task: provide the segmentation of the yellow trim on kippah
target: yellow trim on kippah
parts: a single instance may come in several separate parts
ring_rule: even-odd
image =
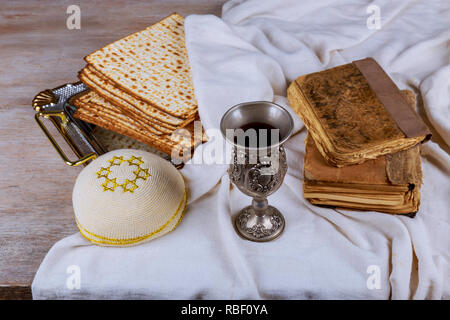
[[[90,232],[81,226],[81,225],[77,219],[75,219],[77,226],[79,229],[82,236],[88,240],[94,243],[102,244],[119,245],[125,245],[137,243],[150,237],[164,230],[167,226],[178,214],[184,202],[185,205],[182,212],[180,217],[173,229],[168,232],[172,232],[178,225],[182,218],[187,208],[187,193],[185,189],[183,196],[179,205],[174,215],[163,225],[158,229],[147,235],[142,236],[134,238],[124,239],[116,239],[100,236]],[[84,232],[90,235],[100,239],[106,240],[107,241],[102,241],[91,238],[84,234]]]
[[[184,208],[180,216],[180,217],[175,225],[169,232],[171,232],[178,226],[184,215],[186,211],[187,207],[187,197],[186,199],[186,203]]]

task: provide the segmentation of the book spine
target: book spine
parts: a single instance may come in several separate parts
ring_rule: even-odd
[[[400,130],[409,138],[424,136],[426,141],[431,138],[431,133],[429,129],[423,121],[414,110],[412,110],[398,88],[389,76],[384,71],[374,59],[370,58],[367,58],[362,60],[354,61],[353,64],[360,71],[375,94],[392,118],[397,124]]]

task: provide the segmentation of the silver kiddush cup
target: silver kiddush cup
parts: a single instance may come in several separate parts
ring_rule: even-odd
[[[293,130],[293,120],[289,112],[280,106],[271,102],[263,101],[258,101],[238,104],[227,111],[222,118],[220,125],[221,133],[233,147],[232,160],[228,172],[231,180],[244,194],[253,197],[252,205],[242,209],[236,217],[235,223],[238,233],[245,239],[261,242],[275,239],[283,232],[285,225],[285,220],[282,214],[275,207],[268,205],[267,196],[277,191],[282,184],[287,170],[286,154],[282,145],[290,136]]]

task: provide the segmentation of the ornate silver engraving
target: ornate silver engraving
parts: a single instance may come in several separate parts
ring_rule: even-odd
[[[250,218],[255,213],[250,213],[254,209],[249,208],[245,208],[240,214],[237,220],[238,227],[245,232],[250,235],[258,239],[269,237],[274,234],[284,225],[284,221],[280,215],[273,214],[270,218],[271,228],[267,228],[263,223],[257,223],[251,226],[252,227],[247,227],[247,224]]]
[[[251,163],[248,150],[244,151],[235,147],[233,151],[233,163],[230,164],[229,174],[232,181],[240,190],[248,195],[255,197],[265,197],[276,191],[281,185],[287,170],[287,165],[285,152],[283,147],[281,146],[277,149],[278,153],[277,157],[274,157],[275,161],[279,161],[276,167],[271,161],[270,154],[263,157],[257,157],[255,163]],[[264,174],[263,171],[265,169],[267,173],[272,167],[279,168],[272,174]]]
[[[232,161],[228,171],[230,179],[240,191],[253,198],[252,205],[243,209],[237,216],[235,220],[236,230],[243,238],[253,241],[269,241],[275,239],[283,232],[285,224],[283,216],[276,208],[268,205],[267,197],[279,189],[287,172],[286,154],[282,145],[290,136],[293,130],[293,120],[288,111],[280,106],[268,101],[256,101],[236,105],[228,110],[222,117],[220,126],[222,135],[233,147]],[[279,139],[277,143],[271,139],[271,144],[256,144],[256,147],[250,147],[235,140],[236,135],[229,137],[230,130],[237,130],[245,128],[259,128],[261,123],[263,127],[270,127],[278,129]]]

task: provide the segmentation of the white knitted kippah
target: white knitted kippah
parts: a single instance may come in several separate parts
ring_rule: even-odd
[[[95,244],[106,246],[129,246],[144,242],[161,236],[173,230],[178,224],[182,217],[187,204],[187,197],[184,180],[180,172],[169,162],[153,154],[144,151],[128,149],[122,149],[109,152],[92,161],[79,175],[76,181],[73,192],[73,204],[77,226],[83,236]]]

